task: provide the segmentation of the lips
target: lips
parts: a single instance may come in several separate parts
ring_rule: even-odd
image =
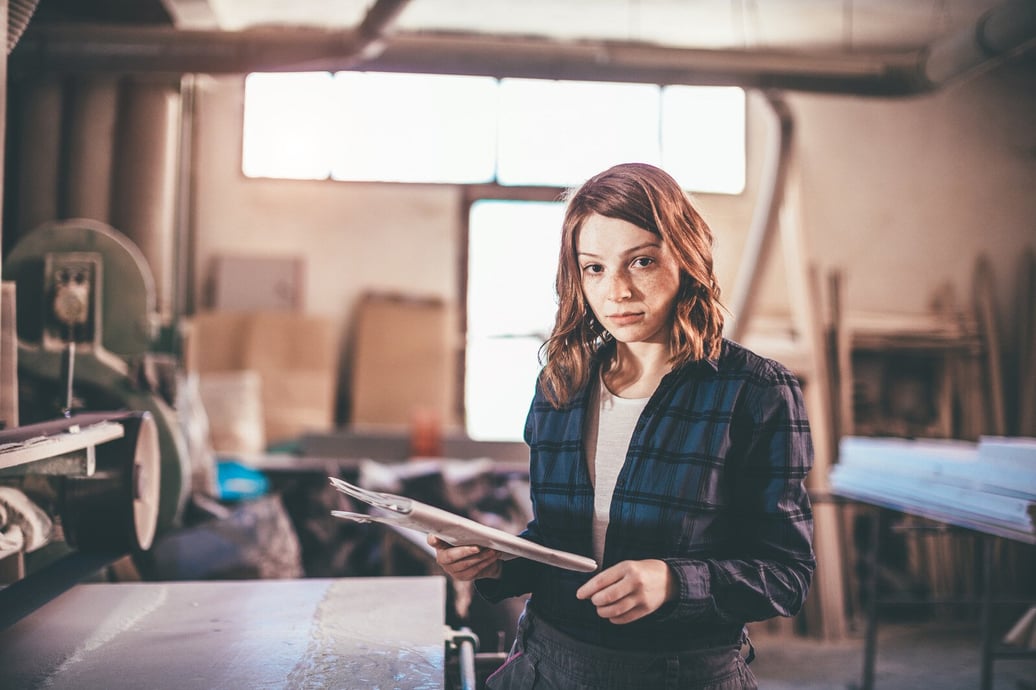
[[[637,322],[643,317],[643,313],[622,313],[620,314],[607,315],[607,320],[612,323],[620,326],[627,325]]]

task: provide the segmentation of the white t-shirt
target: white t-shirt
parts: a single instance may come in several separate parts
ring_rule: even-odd
[[[617,478],[624,464],[632,434],[643,410],[650,398],[627,399],[616,396],[607,389],[602,377],[594,401],[589,405],[586,435],[586,454],[591,482],[594,487],[594,517],[592,526],[593,557],[602,564],[607,530],[610,520],[610,509]]]

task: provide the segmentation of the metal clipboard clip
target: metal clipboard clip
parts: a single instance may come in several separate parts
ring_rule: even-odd
[[[597,569],[597,563],[591,558],[550,548],[407,497],[367,490],[334,477],[329,477],[331,483],[338,491],[370,506],[374,512],[366,514],[337,510],[330,511],[333,516],[361,523],[375,522],[431,534],[452,545],[475,545],[497,550],[507,559],[521,557],[569,570],[591,573]]]

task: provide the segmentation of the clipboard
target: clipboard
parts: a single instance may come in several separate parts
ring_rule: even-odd
[[[582,572],[594,572],[598,566],[593,559],[573,553],[552,549],[501,530],[487,526],[467,518],[403,496],[367,490],[334,477],[329,477],[331,483],[338,491],[370,506],[374,512],[367,514],[336,510],[331,511],[332,516],[361,523],[379,523],[406,528],[433,535],[452,545],[473,545],[491,548],[500,552],[505,560],[521,557],[564,569]]]

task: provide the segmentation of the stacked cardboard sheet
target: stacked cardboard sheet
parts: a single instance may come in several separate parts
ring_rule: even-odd
[[[860,437],[844,437],[840,443],[839,461],[829,474],[832,492],[844,497],[970,529],[1029,543],[1036,543],[1036,438],[982,437],[978,443],[952,440],[918,440]]]

